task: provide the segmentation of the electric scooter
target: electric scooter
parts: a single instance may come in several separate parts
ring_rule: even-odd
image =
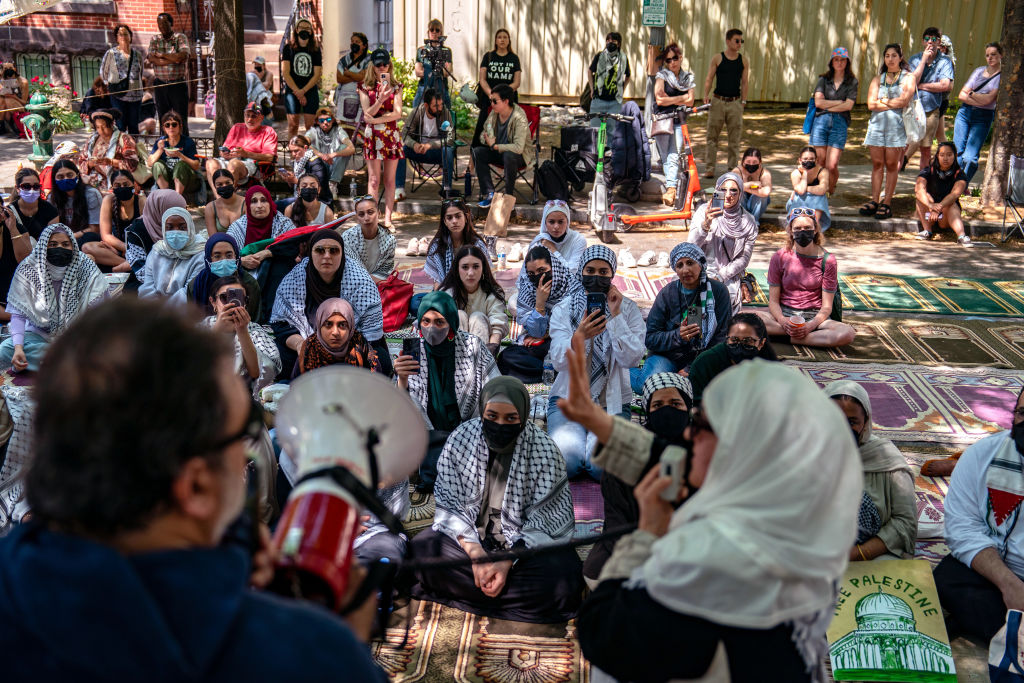
[[[594,180],[588,203],[588,217],[591,224],[603,242],[609,242],[616,229],[616,223],[625,211],[634,211],[628,204],[616,206],[610,202],[610,194],[604,172],[604,167],[606,152],[607,122],[609,118],[622,123],[632,122],[635,117],[611,113],[602,112],[575,117],[574,121],[587,122],[595,117],[600,120],[597,143],[597,159]]]
[[[710,108],[710,103],[696,107],[680,105],[672,110],[655,115],[653,119],[675,119],[681,124],[682,140],[677,149],[679,161],[679,169],[677,173],[676,192],[673,211],[643,215],[625,215],[621,217],[622,225],[630,227],[640,223],[654,223],[672,220],[690,220],[692,213],[694,195],[702,191],[687,124],[687,120],[690,115],[704,112]],[[685,166],[681,163],[685,157],[686,162]]]

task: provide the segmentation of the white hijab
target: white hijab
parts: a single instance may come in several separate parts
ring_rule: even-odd
[[[205,251],[205,243],[207,239],[205,230],[199,234],[191,215],[185,208],[177,207],[171,207],[164,212],[161,218],[161,233],[164,238],[157,242],[153,248],[159,253],[169,258],[179,260],[188,260],[198,253]],[[173,250],[165,240],[167,219],[172,216],[178,216],[184,219],[189,236],[189,240],[181,250]]]
[[[848,396],[857,400],[864,410],[866,417],[864,428],[859,437],[858,445],[865,473],[887,472],[904,470],[913,478],[913,473],[907,465],[904,457],[892,441],[874,435],[872,425],[872,408],[868,393],[859,383],[848,380],[834,381],[824,388],[830,399],[839,396]]]
[[[730,626],[762,629],[817,616],[823,632],[835,603],[834,586],[846,570],[848,551],[854,543],[863,485],[860,463],[848,424],[837,406],[825,398],[815,383],[797,371],[777,363],[756,359],[730,368],[716,378],[704,393],[703,409],[719,440],[702,488],[673,515],[669,532],[652,546],[652,556],[634,572],[631,582],[644,584],[652,598],[672,610]]]

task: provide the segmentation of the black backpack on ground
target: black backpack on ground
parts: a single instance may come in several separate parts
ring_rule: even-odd
[[[551,200],[558,199],[568,202],[570,197],[570,191],[568,182],[561,168],[550,160],[545,160],[540,166],[537,171],[537,180],[539,191],[546,199]]]

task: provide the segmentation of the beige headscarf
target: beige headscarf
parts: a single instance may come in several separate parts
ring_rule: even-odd
[[[904,470],[913,475],[902,454],[890,440],[874,436],[872,429],[872,410],[868,393],[859,383],[848,380],[834,381],[825,387],[825,392],[828,397],[848,396],[858,401],[864,410],[866,417],[864,429],[860,435],[858,445],[864,473],[888,472]]]

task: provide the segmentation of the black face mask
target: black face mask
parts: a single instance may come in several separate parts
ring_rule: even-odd
[[[814,240],[815,231],[811,230],[798,230],[793,233],[793,238],[796,243],[802,247],[805,247],[811,244]]]
[[[671,405],[667,405],[650,412],[647,417],[646,428],[669,443],[678,445],[682,443],[682,434],[689,422],[689,412]]]
[[[297,33],[297,37],[303,40],[307,40],[307,41],[312,37],[312,33],[311,33],[307,31],[301,31]]]
[[[1014,424],[1011,429],[1011,437],[1014,441],[1018,453],[1024,456],[1024,422]]]
[[[231,197],[235,192],[235,187],[232,185],[228,185],[224,186],[218,186],[216,189],[216,193],[222,198],[226,199]]]
[[[16,75],[16,71],[12,69],[6,69],[3,74],[4,78],[12,78]]]
[[[744,169],[749,173],[753,173],[757,171],[760,167],[760,164],[753,165],[749,164],[745,164]]]
[[[608,52],[613,53],[618,51],[618,44],[614,42],[610,42],[606,44],[606,48]]]
[[[351,43],[353,44],[350,44],[350,49],[352,54],[355,55],[360,53],[362,49],[361,45],[355,43]]]
[[[303,201],[307,202],[311,202],[316,200],[318,196],[318,192],[316,188],[308,187],[304,187],[299,192],[299,196]]]
[[[550,281],[551,277],[551,272],[545,272],[541,273],[539,272],[534,274],[528,273],[528,278],[531,283],[534,287],[537,287],[544,282]]]
[[[135,192],[134,187],[130,186],[121,186],[113,188],[113,193],[116,199],[122,202],[130,200],[134,196]]]
[[[805,169],[809,170],[814,168],[816,166],[816,162],[814,161],[801,161],[801,166]]]
[[[759,350],[756,346],[752,346],[744,344],[736,344],[726,343],[725,347],[730,359],[734,363],[739,363],[743,361],[750,360],[757,356]]]
[[[67,267],[73,259],[74,253],[71,248],[59,247],[49,247],[47,250],[47,261],[51,264],[57,267]]]
[[[581,279],[584,289],[589,293],[607,293],[611,287],[612,277],[596,275],[583,275]]]
[[[523,429],[523,424],[519,423],[513,424],[499,424],[491,420],[482,419],[482,432],[488,448],[497,452],[503,452],[514,446],[516,440]]]

